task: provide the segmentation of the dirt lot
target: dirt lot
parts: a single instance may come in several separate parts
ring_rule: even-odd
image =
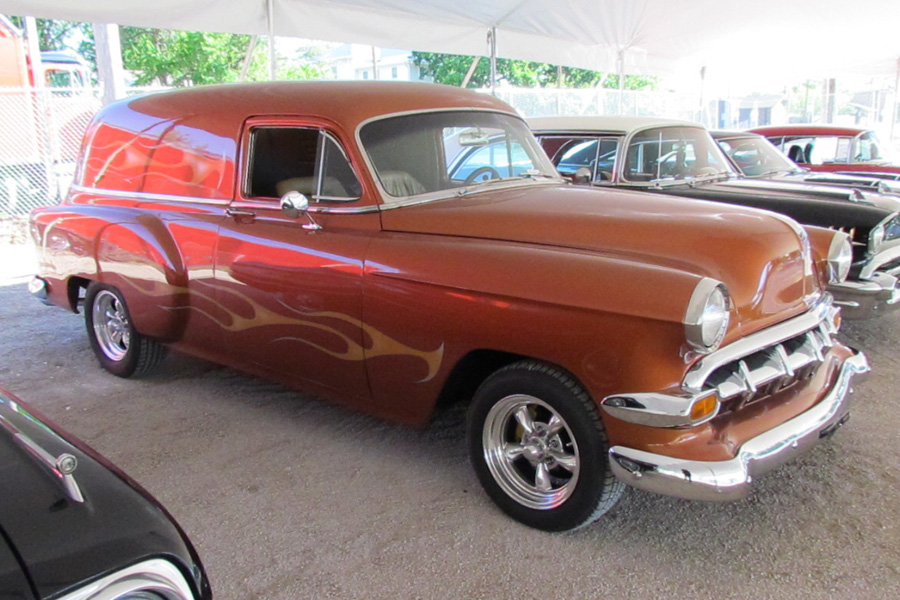
[[[443,413],[422,432],[374,420],[183,355],[170,355],[159,374],[142,380],[120,380],[102,371],[90,351],[81,317],[39,304],[26,293],[24,276],[29,269],[28,254],[6,254],[0,269],[0,383],[94,446],[140,481],[166,505],[191,536],[205,563],[218,600],[329,598],[519,598],[862,599],[898,598],[900,577],[900,446],[897,442],[900,358],[900,315],[845,327],[844,339],[867,351],[875,372],[870,380],[857,386],[852,421],[835,436],[798,461],[760,479],[750,500],[729,504],[691,503],[631,490],[602,521],[572,534],[546,534],[520,526],[500,513],[481,490],[468,464],[463,437],[463,410]]]

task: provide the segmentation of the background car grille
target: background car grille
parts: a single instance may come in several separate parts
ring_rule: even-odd
[[[716,389],[722,404],[719,414],[731,412],[751,403],[758,401],[812,377],[824,360],[824,356],[832,344],[831,336],[822,325],[804,333],[721,366],[711,373],[703,386],[704,390]]]

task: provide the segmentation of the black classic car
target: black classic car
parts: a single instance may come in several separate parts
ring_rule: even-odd
[[[709,132],[729,159],[732,166],[744,177],[764,179],[790,185],[803,185],[826,186],[835,194],[846,194],[845,190],[836,188],[850,188],[881,195],[864,195],[858,198],[892,210],[900,210],[900,183],[860,174],[846,174],[831,172],[814,172],[799,166],[762,135],[750,132],[721,130]]]
[[[847,319],[863,319],[900,308],[900,220],[896,198],[852,189],[832,189],[815,186],[786,186],[781,183],[741,177],[731,166],[728,159],[704,127],[697,123],[649,117],[556,117],[530,119],[529,124],[560,173],[575,183],[615,187],[746,206],[779,212],[803,224],[842,230],[851,236],[853,260],[847,281],[830,284],[829,289]]]
[[[130,478],[82,442],[58,428],[14,395],[0,388],[0,570],[0,598],[22,600],[210,600],[212,594],[203,567],[188,538],[163,507]]]

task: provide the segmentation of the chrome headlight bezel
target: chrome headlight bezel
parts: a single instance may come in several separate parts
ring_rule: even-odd
[[[690,298],[683,322],[685,329],[686,340],[693,350],[706,354],[715,351],[721,343],[727,331],[730,320],[730,295],[724,283],[711,278],[705,277],[698,282]]]
[[[871,254],[877,253],[883,245],[885,237],[885,227],[884,223],[879,223],[869,232],[868,249]]]
[[[852,245],[849,235],[841,232],[835,232],[830,245],[827,258],[828,272],[828,284],[845,282],[849,274],[853,260]]]

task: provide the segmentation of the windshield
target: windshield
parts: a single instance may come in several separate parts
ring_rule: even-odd
[[[729,176],[734,174],[721,151],[706,130],[696,127],[683,126],[656,128],[639,132],[632,137],[626,151],[626,157],[623,173],[623,180],[635,182],[682,181]]]
[[[733,164],[746,176],[753,177],[779,173],[789,173],[801,170],[765,138],[756,136],[733,138],[716,140],[722,149],[730,158]]]
[[[399,198],[456,189],[467,186],[511,179],[559,178],[556,172],[523,121],[513,116],[499,113],[470,111],[446,111],[391,117],[374,121],[363,126],[360,132],[361,142],[385,191],[392,197]]]

